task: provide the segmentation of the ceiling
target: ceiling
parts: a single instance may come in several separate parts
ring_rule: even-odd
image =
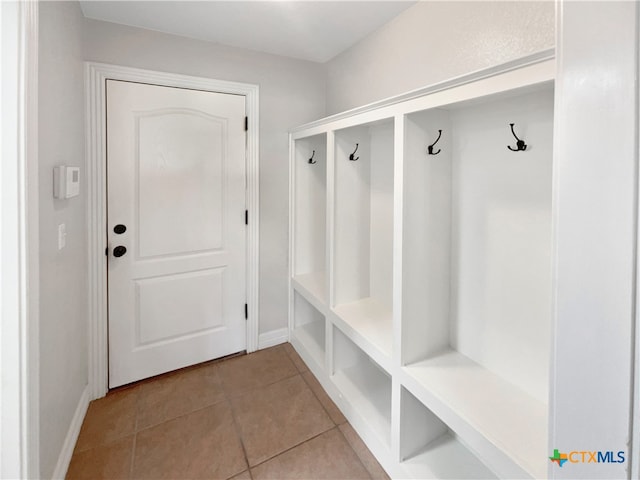
[[[318,62],[325,62],[353,45],[415,3],[416,1],[395,0],[391,1],[289,1],[280,0],[262,1],[103,1],[82,0],[80,4],[85,17],[194,38],[236,47]]]

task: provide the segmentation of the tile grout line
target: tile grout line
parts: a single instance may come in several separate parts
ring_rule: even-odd
[[[308,369],[304,372],[299,372],[299,374],[302,378],[305,383],[309,388],[313,394],[320,404],[322,408],[325,412],[329,418],[334,424],[337,428],[340,425],[334,420],[329,411],[325,406],[311,386],[309,382],[305,378],[304,373],[308,373],[315,378],[315,376],[308,367],[304,361],[300,356],[299,358]],[[293,359],[290,353],[289,353],[285,347],[285,350],[295,367],[295,362],[293,362]],[[320,388],[324,389],[320,383]],[[329,395],[325,391],[325,394]],[[330,397],[328,398],[332,401]],[[339,410],[337,406],[335,407]],[[346,416],[345,419],[346,422]]]
[[[222,388],[223,392],[228,395],[229,399],[245,395],[251,391],[257,388],[261,388],[270,386],[284,380],[289,379],[302,374],[295,365],[289,354],[284,347],[285,344],[281,344],[252,353],[257,353],[262,351],[274,349],[274,350],[279,349],[284,350],[286,356],[290,361],[294,369],[295,373],[291,375],[283,377],[277,380],[255,387],[250,388],[245,391],[241,391],[241,393],[231,394],[227,394],[226,390]],[[246,355],[239,358],[247,357],[251,354]],[[228,359],[233,360],[234,358]],[[222,383],[221,381],[221,386],[223,386]]]
[[[339,407],[336,407],[340,413],[345,419],[345,421],[341,423],[337,423],[333,418],[327,407],[324,404],[316,393],[311,386],[311,385],[305,378],[304,374],[309,373],[318,383],[318,384],[329,400],[335,405],[335,403],[324,389],[315,376],[311,370],[307,368],[306,372],[300,372],[300,375],[314,395],[335,426],[339,427],[339,426],[343,424],[348,423],[348,421]]]
[[[259,388],[266,388],[282,381],[290,379],[298,375],[303,376],[294,366],[296,373],[266,384],[251,388],[238,394],[230,394],[225,389],[218,373],[219,367],[216,367],[215,370],[224,399],[212,403],[174,417],[166,419],[160,422],[148,425],[138,430],[137,419],[138,412],[136,409],[136,422],[135,431],[136,433],[145,431],[163,424],[169,421],[175,420],[210,407],[226,400],[230,404],[232,399],[238,397],[248,394],[252,390]],[[227,361],[231,361],[235,358],[241,358],[245,356],[240,356],[236,357],[232,357],[218,363],[223,363]],[[141,389],[144,385],[140,385],[137,387]]]
[[[334,425],[338,428],[340,424],[336,423],[328,410],[313,389],[309,383],[305,379],[303,374],[300,375],[305,383],[311,391],[318,402]],[[315,377],[309,369],[308,371],[311,375]],[[337,406],[336,406],[342,415],[344,416]],[[330,397],[327,398],[332,401]],[[328,397],[328,395],[325,390],[325,395],[326,393]],[[322,386],[320,383],[320,389]],[[344,423],[346,422],[346,418]]]
[[[346,443],[355,455],[358,460],[358,461],[362,466],[369,477],[369,478],[373,480],[373,477],[371,473],[356,450],[354,448],[349,440],[347,439],[342,430],[338,425],[336,428],[340,434],[344,439]],[[354,428],[354,432],[359,436],[355,430]]]
[[[135,459],[137,440],[137,433],[134,434],[134,435],[131,454],[131,458],[129,472],[129,478],[131,479],[135,478],[133,477],[134,469]]]
[[[271,456],[255,465],[250,464],[244,443],[235,414],[235,411],[231,402],[232,398],[227,397],[227,392],[223,390],[224,394],[231,405],[232,414],[237,433],[240,438],[243,449],[249,470],[252,478],[251,469],[279,456],[288,451],[316,438],[321,435],[330,431],[337,426],[328,413],[313,391],[305,380],[301,372],[299,372],[296,367],[296,374],[281,379],[249,390],[240,395],[237,395],[237,397],[243,396],[247,394],[252,390],[263,389],[281,382],[292,379],[298,376],[306,387],[316,399],[332,424],[332,426],[307,439]]]
[[[212,402],[192,410],[185,412],[173,417],[164,419],[164,420],[144,426],[144,427],[139,429],[138,421],[138,417],[136,414],[136,427],[135,429],[136,433],[143,432],[150,429],[171,421],[178,419],[191,414],[195,413],[223,402],[226,398],[224,394],[224,390],[218,376],[218,369],[216,366],[215,370],[215,375],[218,380],[218,385],[222,393],[223,398],[217,401]],[[187,367],[182,370],[186,370],[191,367]],[[216,365],[214,363],[210,365]],[[215,361],[209,361],[212,362],[217,362]],[[139,387],[142,388],[142,385]]]
[[[212,403],[164,420],[163,421],[146,426],[138,430],[137,427],[137,417],[136,420],[136,426],[135,433],[140,433],[163,424],[183,417],[200,411],[226,401],[230,404],[232,399],[233,398],[243,396],[249,393],[253,388],[246,391],[233,397],[229,397],[227,393],[221,388],[224,398],[218,401]],[[301,374],[297,373],[294,375],[288,376],[274,382],[266,384],[255,388],[263,388],[274,385],[279,382],[293,378]]]
[[[246,465],[249,472],[250,477],[253,478],[251,474],[251,467],[249,463],[246,447],[238,424],[232,402],[231,401],[221,382],[220,382],[223,395],[228,406],[231,412],[232,421],[234,429],[239,440],[243,453]],[[216,370],[216,375],[218,373]]]
[[[300,372],[300,375],[307,385],[311,391],[331,420],[334,423],[335,427],[343,438],[358,460],[358,461],[363,467],[369,477],[373,480],[373,476],[366,466],[363,461],[359,454],[355,450],[349,441],[345,436],[340,426],[345,424],[349,424],[349,423],[345,416],[345,422],[340,424],[336,423],[330,413],[311,386],[307,381],[303,373],[308,373],[315,378],[315,376],[308,367],[305,362],[307,368],[306,372]],[[325,391],[321,384],[319,384],[323,391]],[[287,350],[287,353],[291,359],[291,356]],[[306,442],[302,442],[301,445]],[[281,455],[283,452],[277,455]],[[326,431],[330,431],[330,429]],[[325,393],[326,395],[326,390]],[[331,401],[330,397],[329,398]],[[327,432],[322,432],[325,433]],[[276,457],[271,457],[274,458]],[[304,364],[304,360],[303,361]]]
[[[232,414],[232,419],[236,433],[240,441],[246,464],[246,469],[233,474],[229,479],[246,471],[251,475],[245,448],[241,436],[238,431],[236,423],[233,417],[233,411],[230,400],[222,384],[219,373],[219,367],[216,363],[207,366],[213,367],[213,371],[215,376],[217,385],[221,393],[221,399],[201,407],[164,420],[160,422],[143,427],[139,430],[139,422],[140,404],[142,396],[140,392],[136,399],[136,411],[135,430],[134,445],[130,470],[130,478],[133,479],[133,475],[135,462],[135,448],[137,444],[137,438],[138,434],[167,423],[201,411],[222,403],[226,403]],[[138,389],[142,390],[142,384]]]
[[[219,369],[228,361],[232,361],[238,358],[242,358],[246,355],[239,355],[219,361],[213,361],[207,365],[200,365],[186,368],[180,372],[170,372],[168,376],[163,375],[159,378],[142,380],[139,384],[132,387],[136,389],[134,428],[131,450],[131,458],[129,468],[129,478],[133,480],[135,471],[138,434],[168,422],[173,421],[219,404],[224,401],[231,411],[233,427],[240,442],[245,461],[246,469],[234,475],[239,475],[246,471],[252,480],[254,477],[252,469],[261,465],[295,448],[313,440],[339,426],[333,419],[303,375],[311,370],[301,371],[287,349],[283,345],[279,348],[285,352],[285,356],[289,361],[295,373],[286,376],[259,386],[250,388],[243,392],[234,394],[225,389]],[[268,388],[278,383],[293,379],[297,376],[301,376],[303,384],[310,390],[313,396],[319,403],[331,422],[331,426],[325,430],[262,461],[253,466],[250,465],[246,447],[233,405],[233,400],[259,389]],[[207,367],[213,367],[218,385],[222,394],[222,398],[209,404],[174,417],[140,428],[140,418],[144,392],[146,386],[153,383],[161,378],[166,378]],[[358,461],[362,463],[359,457]]]
[[[255,465],[249,468],[255,468],[264,464],[286,453],[307,443],[329,432],[334,429],[340,429],[335,425],[326,430],[315,435],[305,440],[282,451],[262,461]]]
[[[297,370],[295,374],[283,377],[275,381],[268,383],[242,391],[242,393],[235,394],[228,397],[231,398],[229,399],[238,397],[243,396],[249,393],[253,390],[260,388],[265,388],[276,384],[282,381],[290,379],[298,375],[301,375]],[[226,391],[224,395],[227,395]],[[223,390],[224,392],[224,387]]]
[[[302,374],[308,371],[310,371],[308,366],[295,350],[293,346],[290,342],[286,342],[283,344],[281,344],[287,355],[294,365],[294,366],[299,373]],[[301,372],[298,368],[293,358],[293,357],[289,351],[290,350],[285,347],[285,345],[289,344],[291,348],[298,356],[307,369],[305,372]]]
[[[133,479],[137,441],[138,431],[138,422],[140,403],[140,399],[143,385],[138,386],[138,390],[136,398],[135,412],[134,435],[132,447],[130,466],[129,473],[129,478]]]
[[[176,420],[181,418],[211,407],[220,403],[225,402],[226,398],[220,400],[203,406],[187,412],[181,414],[174,417],[168,418],[160,422],[149,425],[142,428],[138,430],[136,426],[136,434],[139,433],[144,432],[148,430],[159,426],[171,421]]]

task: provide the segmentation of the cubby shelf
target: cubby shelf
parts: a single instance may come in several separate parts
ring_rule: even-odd
[[[291,339],[303,358],[314,360],[313,371],[391,476],[399,478],[545,478],[547,474],[550,348],[553,340],[552,279],[554,59],[541,54],[508,64],[320,120],[294,130],[291,136]],[[528,144],[527,150],[512,149],[520,137]]]
[[[334,308],[334,313],[349,327],[358,335],[359,335],[368,343],[377,349],[390,360],[392,356],[392,312],[389,308],[372,298],[367,298],[354,302],[342,304]]]
[[[483,464],[464,446],[451,433],[445,433],[419,451],[413,456],[403,461],[402,465],[412,478],[421,479],[431,478],[456,480],[466,479],[489,480],[499,478]]]
[[[311,323],[303,325],[294,329],[294,334],[300,342],[308,351],[316,361],[318,364],[323,365],[324,361],[325,343],[325,326],[324,322],[311,322]]]
[[[364,364],[360,364],[337,372],[332,378],[334,383],[341,392],[350,402],[354,409],[360,412],[361,417],[366,418],[372,429],[379,433],[380,439],[388,445],[390,441],[390,428],[391,400],[390,381],[384,381],[375,373],[371,371],[372,367]]]
[[[526,472],[536,478],[546,477],[547,406],[503,379],[457,352],[449,350],[431,358],[407,366],[403,370],[409,378],[406,383],[417,382],[419,387],[433,396],[462,422],[466,422]]]
[[[335,362],[334,373],[330,378],[341,393],[348,401],[358,415],[365,419],[369,426],[384,444],[390,445],[391,437],[391,377],[343,334],[334,327],[334,338]]]
[[[315,272],[301,275],[297,275],[292,278],[292,284],[295,290],[302,295],[319,310],[325,312],[327,300],[326,295],[326,276],[324,272]]]
[[[473,453],[463,444],[455,433],[405,388],[401,388],[400,452],[403,469],[413,478],[470,479],[493,479],[497,476]]]
[[[323,313],[301,295],[297,291],[294,295],[294,325],[291,333],[306,350],[316,363],[323,367],[325,363],[326,336],[325,332],[326,326],[326,319]]]

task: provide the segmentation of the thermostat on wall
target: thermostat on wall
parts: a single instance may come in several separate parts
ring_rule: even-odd
[[[79,195],[79,167],[71,167],[62,165],[54,167],[54,197],[60,199],[64,199],[73,197]]]

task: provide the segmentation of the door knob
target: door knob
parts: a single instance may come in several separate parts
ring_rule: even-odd
[[[123,234],[126,230],[126,226],[122,224],[117,224],[114,228],[114,233],[119,234]]]
[[[119,257],[123,256],[126,252],[127,251],[126,247],[122,246],[118,246],[113,249],[113,256],[115,257]]]

